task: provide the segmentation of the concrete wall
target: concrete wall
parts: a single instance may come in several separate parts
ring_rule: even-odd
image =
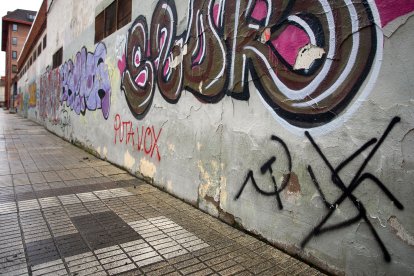
[[[36,83],[36,106],[29,105],[20,111],[58,135],[87,147],[98,155],[152,181],[157,186],[195,205],[211,214],[263,237],[272,243],[334,273],[361,274],[412,274],[414,270],[414,150],[413,57],[412,53],[414,20],[410,16],[414,8],[410,1],[398,6],[387,0],[367,1],[299,1],[291,7],[291,1],[152,1],[132,1],[132,22],[94,45],[94,17],[111,1],[50,1],[47,26],[47,48],[18,84],[23,97],[35,89],[29,83]],[[52,54],[63,45],[64,64],[59,68],[51,70]]]
[[[3,85],[4,86],[0,86],[0,102],[4,103],[5,99],[5,86]]]

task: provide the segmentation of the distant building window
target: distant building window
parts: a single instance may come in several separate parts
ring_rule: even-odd
[[[53,56],[53,69],[58,67],[62,64],[63,56],[63,48],[61,47]]]
[[[33,54],[33,62],[36,60],[37,56],[37,50],[35,50]]]
[[[12,37],[12,45],[17,45],[17,37]]]
[[[43,49],[45,49],[46,45],[47,38],[46,40],[46,34],[43,38]]]
[[[12,51],[12,59],[17,59],[17,51]]]
[[[17,65],[12,65],[12,71],[13,73],[17,73],[18,72],[17,67]]]
[[[16,32],[18,29],[18,28],[17,24],[12,24],[12,30]]]
[[[96,16],[95,21],[95,43],[100,41],[114,32],[127,24],[131,21],[131,11],[132,7],[131,0],[115,0],[107,7],[100,13]]]
[[[41,42],[38,46],[37,52],[38,56],[41,54],[42,49],[42,45]]]
[[[35,19],[35,15],[33,14],[27,14],[27,18],[31,21],[33,21]]]

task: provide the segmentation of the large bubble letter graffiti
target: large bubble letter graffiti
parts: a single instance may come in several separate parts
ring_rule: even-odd
[[[102,43],[98,43],[94,53],[88,52],[84,46],[76,55],[74,60],[70,59],[61,66],[60,73],[62,91],[60,100],[62,104],[66,103],[76,114],[85,114],[86,110],[91,110],[102,109],[103,118],[108,119],[110,107],[111,85],[108,71],[108,67],[105,63],[106,53],[107,53],[106,46]]]
[[[382,46],[377,37],[377,18],[373,11],[374,2],[344,0],[340,1],[326,0],[293,1],[271,0],[259,0],[211,1],[189,0],[187,30],[177,35],[177,13],[174,1],[160,0],[156,6],[149,26],[145,16],[137,17],[129,29],[121,69],[121,86],[132,113],[141,119],[150,108],[156,85],[167,102],[175,103],[179,100],[182,90],[186,89],[203,102],[216,103],[226,95],[243,101],[250,98],[249,77],[251,77],[260,95],[275,114],[292,125],[305,128],[317,127],[330,122],[343,112],[359,93],[373,66],[376,55]]]

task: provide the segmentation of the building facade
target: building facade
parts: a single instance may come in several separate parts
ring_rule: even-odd
[[[22,49],[31,26],[36,16],[36,12],[22,9],[17,9],[17,10],[9,12],[4,16],[2,18],[2,51],[6,52],[5,85],[5,105],[8,109],[10,106],[10,100],[12,97],[13,85],[12,81],[18,71],[18,66],[17,61]]]
[[[22,57],[17,88],[20,99],[19,112],[67,140],[84,147],[98,156],[122,167],[212,215],[263,238],[278,247],[334,274],[363,275],[367,274],[408,275],[414,272],[414,168],[413,55],[414,5],[409,0],[399,5],[387,0],[351,1],[308,1],[244,0],[226,1],[170,0],[148,1],[126,0],[45,0],[42,6],[47,12],[44,18],[48,27],[35,31],[41,20],[33,24],[33,42],[27,44],[26,58]]]

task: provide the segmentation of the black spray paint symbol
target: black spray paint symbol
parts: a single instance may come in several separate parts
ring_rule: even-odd
[[[268,192],[261,189],[257,184],[254,177],[253,171],[249,170],[246,178],[239,191],[235,196],[235,200],[238,200],[250,179],[253,185],[253,186],[257,192],[263,195],[268,196],[276,196],[279,210],[283,209],[283,205],[279,193],[284,190],[288,183],[290,179],[290,175],[292,167],[291,157],[287,146],[283,140],[276,136],[272,135],[270,140],[277,142],[281,144],[284,150],[287,157],[288,163],[288,169],[289,173],[285,176],[279,189],[278,187],[275,178],[273,174],[272,164],[276,162],[276,157],[272,156],[269,160],[262,165],[260,170],[263,176],[267,172],[269,172],[272,182],[274,186],[274,192]]]
[[[324,233],[346,227],[358,222],[362,219],[366,222],[372,234],[379,245],[383,253],[385,261],[390,262],[391,258],[390,255],[375,229],[369,220],[364,206],[352,193],[359,185],[366,180],[370,180],[378,186],[383,192],[395,205],[398,209],[403,210],[403,206],[386,187],[379,179],[370,173],[363,173],[366,167],[395,125],[400,121],[400,117],[394,117],[379,140],[373,138],[340,164],[338,167],[334,168],[323,153],[312,137],[309,132],[305,132],[305,134],[332,174],[332,182],[344,193],[332,204],[328,202],[310,165],[308,166],[308,170],[313,182],[321,196],[326,206],[329,211],[316,227],[309,233],[301,243],[302,249],[314,236],[318,236]],[[339,205],[347,199],[350,200],[358,211],[358,215],[350,219],[334,225],[323,227]],[[347,187],[338,174],[339,172],[364,151],[374,144],[374,146],[357,171]]]

